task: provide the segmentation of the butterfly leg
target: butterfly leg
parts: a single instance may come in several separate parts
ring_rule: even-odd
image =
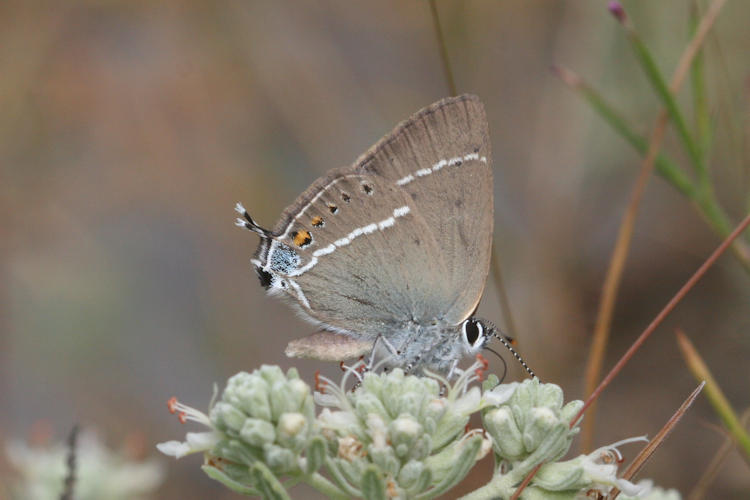
[[[416,364],[417,366],[418,364],[421,359],[421,356],[418,355],[404,367],[404,370],[405,374],[410,374]]]
[[[376,370],[383,365],[389,365],[392,360],[400,356],[400,352],[383,335],[379,335],[374,342],[369,361],[367,364],[369,370]],[[384,371],[388,371],[388,366],[385,366]]]
[[[449,380],[450,380],[455,376],[459,377],[462,373],[463,375],[463,370],[459,368],[458,369],[458,364],[459,360],[454,360],[451,365],[451,367],[448,373],[447,378]]]

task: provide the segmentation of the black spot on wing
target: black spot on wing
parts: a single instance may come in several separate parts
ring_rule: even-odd
[[[255,268],[257,274],[260,281],[261,286],[266,289],[270,287],[272,280],[272,275],[259,267]]]

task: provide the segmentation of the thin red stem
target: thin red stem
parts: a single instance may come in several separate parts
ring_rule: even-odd
[[[660,312],[631,346],[588,398],[578,413],[570,422],[571,429],[579,421],[585,411],[609,384],[653,332],[715,262],[727,249],[733,242],[750,224],[750,213],[704,262]],[[531,471],[514,493],[513,499],[517,498],[542,465],[540,464]]]
[[[681,288],[647,327],[606,376],[588,398],[576,416],[571,420],[570,427],[574,426],[582,416],[585,411],[618,374],[635,353],[667,316],[704,275],[708,270],[733,242],[750,224],[750,215],[749,213],[741,223],[717,248],[704,262],[685,284]]]

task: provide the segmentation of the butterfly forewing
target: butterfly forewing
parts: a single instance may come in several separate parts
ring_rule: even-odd
[[[350,167],[333,170],[310,186],[283,214],[274,231],[272,240],[264,240],[256,253],[256,267],[268,270],[272,267],[281,278],[273,282],[272,289],[281,290],[294,300],[306,316],[332,330],[370,339],[410,322],[424,324],[441,321],[457,324],[472,312],[480,297],[488,269],[492,229],[492,180],[486,120],[481,103],[475,96],[462,96],[441,101],[419,112],[381,140]]]
[[[301,257],[294,271],[287,273],[285,290],[310,318],[337,331],[345,331],[373,339],[405,322],[439,314],[441,306],[449,295],[445,277],[446,269],[434,238],[425,236],[427,225],[420,215],[412,210],[407,193],[377,177],[358,173],[352,168],[334,171],[298,200],[288,222],[278,227],[279,239]],[[426,272],[421,272],[430,255],[436,256]]]

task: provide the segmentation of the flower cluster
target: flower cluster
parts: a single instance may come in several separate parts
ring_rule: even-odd
[[[514,383],[488,390],[485,399],[495,403],[484,410],[483,419],[485,427],[493,439],[493,449],[499,459],[511,464],[516,464],[526,461],[534,465],[543,462],[554,462],[566,453],[574,436],[578,431],[577,427],[570,429],[570,422],[582,405],[581,401],[573,401],[564,406],[562,389],[553,384],[541,384],[537,378],[519,383]]]
[[[379,491],[392,498],[433,498],[450,489],[462,479],[475,463],[490,451],[490,441],[478,430],[466,431],[470,416],[480,409],[481,399],[479,387],[467,387],[476,376],[473,371],[467,371],[451,386],[447,381],[437,378],[407,376],[399,368],[387,374],[366,373],[358,390],[346,392],[344,387],[338,387],[324,379],[326,393],[318,397],[319,403],[334,407],[324,409],[317,420],[329,443],[330,457],[327,462],[331,474],[338,486],[351,496],[369,498],[380,497]],[[448,394],[441,398],[441,390]]]
[[[285,376],[279,367],[265,366],[251,374],[241,372],[230,379],[220,401],[211,408],[210,418],[215,428],[223,435],[214,448],[217,455],[236,465],[241,472],[247,470],[247,466],[260,461],[267,465],[273,473],[279,475],[297,472],[301,466],[299,457],[307,445],[315,424],[314,406],[309,386],[301,380],[295,370],[290,370]],[[226,471],[236,468],[227,466]]]
[[[231,378],[219,401],[212,405],[208,415],[171,400],[170,407],[183,420],[197,421],[209,428],[205,433],[188,433],[186,441],[159,444],[160,451],[178,458],[192,452],[204,452],[204,472],[237,492],[271,498],[288,498],[283,481],[306,482],[332,498],[410,498],[429,499],[445,493],[463,479],[476,462],[493,450],[496,463],[495,473],[488,483],[463,498],[467,499],[509,498],[537,464],[544,463],[522,494],[524,499],[551,498],[575,500],[593,492],[604,496],[615,487],[622,491],[621,498],[679,499],[678,493],[651,489],[650,481],[634,484],[616,476],[622,459],[617,446],[642,438],[627,440],[566,461],[561,461],[579,429],[569,424],[582,405],[579,400],[563,404],[562,390],[554,384],[542,384],[536,379],[499,386],[494,375],[480,388],[476,383],[485,366],[481,359],[451,383],[437,375],[414,376],[397,369],[389,373],[366,372],[348,367],[340,385],[317,375],[315,396],[293,368],[285,375],[278,367],[264,366],[251,373],[241,373]],[[484,429],[467,429],[472,414],[481,412]],[[355,389],[347,388],[349,377],[356,377]],[[314,407],[316,402],[322,409],[316,418]]]
[[[206,460],[203,469],[210,476],[243,493],[259,494],[268,488],[278,488],[276,476],[301,475],[307,466],[303,455],[317,431],[312,394],[308,385],[300,379],[296,370],[290,369],[286,375],[277,366],[264,366],[251,373],[241,372],[230,378],[220,400],[212,404],[208,415],[179,403],[174,398],[169,401],[170,412],[177,413],[181,421],[193,420],[207,426],[211,430],[200,433],[189,433],[185,442],[172,441],[158,445],[159,451],[179,458],[189,453],[206,452]]]

